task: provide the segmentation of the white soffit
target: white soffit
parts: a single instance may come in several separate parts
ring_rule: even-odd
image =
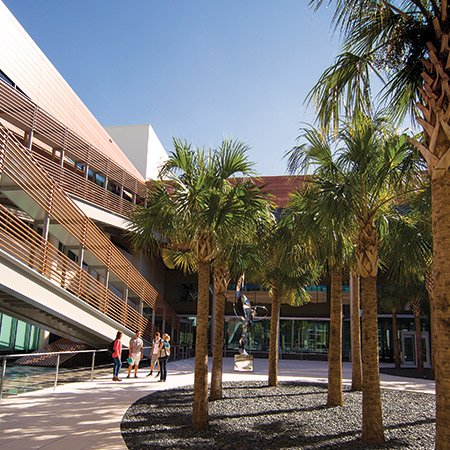
[[[130,222],[122,217],[118,216],[100,208],[93,206],[76,199],[72,197],[72,199],[76,204],[83,212],[87,216],[93,220],[96,221],[113,226],[120,229],[127,230],[130,228]]]

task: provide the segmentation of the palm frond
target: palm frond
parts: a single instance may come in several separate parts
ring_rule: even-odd
[[[324,128],[331,127],[338,130],[340,118],[344,116],[348,117],[361,112],[370,114],[372,110],[371,74],[375,73],[379,78],[384,79],[374,65],[372,54],[360,55],[349,52],[345,52],[337,57],[337,62],[325,71],[308,94],[305,101],[307,105],[314,104],[317,120],[320,127]]]

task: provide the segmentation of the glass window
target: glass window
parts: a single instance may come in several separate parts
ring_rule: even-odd
[[[110,292],[111,291],[117,296],[122,299],[123,299],[123,291],[121,291],[114,286],[115,285],[109,284],[108,288],[109,288]]]
[[[1,314],[0,335],[0,349],[7,350],[11,348],[12,347],[11,342],[11,336],[13,324],[13,319],[7,315]]]
[[[294,352],[298,352],[302,351],[302,321],[298,320],[294,320],[293,327],[293,334],[292,351]]]
[[[32,351],[36,350],[37,348],[37,344],[39,332],[38,328],[32,325],[30,325],[29,336],[27,348],[27,350]]]
[[[246,347],[254,351],[269,351],[270,324],[269,320],[265,319],[260,321],[253,322],[250,330],[249,337],[249,341]],[[242,332],[242,327],[240,327],[239,332],[239,339]]]
[[[104,187],[105,182],[105,178],[102,176],[98,174],[96,174],[95,177],[95,183],[100,186],[103,187]]]
[[[9,84],[9,85],[14,87],[14,83],[13,82],[4,72],[0,70],[0,78]]]
[[[127,200],[131,202],[132,202],[132,193],[124,189],[123,189],[122,193],[122,197]]]
[[[67,254],[68,258],[74,262],[77,262],[78,260],[78,258],[76,254],[70,250],[69,249]]]
[[[304,352],[319,353],[327,353],[328,349],[328,345],[329,323],[324,321],[302,321],[302,344]]]
[[[110,182],[108,186],[108,190],[112,192],[117,195],[120,195],[120,187],[117,185],[111,182]]]
[[[293,320],[280,320],[280,340],[281,348],[282,352],[293,352],[293,347],[294,338],[293,334],[294,332]]]
[[[17,350],[26,350],[25,344],[27,341],[27,325],[25,322],[18,320],[17,322],[16,333],[14,349]]]

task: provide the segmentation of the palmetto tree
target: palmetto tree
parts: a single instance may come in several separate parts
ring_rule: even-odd
[[[416,338],[417,358],[417,365],[418,373],[422,374],[424,370],[423,359],[422,331],[421,322],[421,315],[423,308],[423,304],[428,299],[425,286],[422,283],[421,285],[411,286],[411,291],[410,297],[411,305],[411,309],[413,313],[415,321]]]
[[[223,357],[224,324],[226,296],[227,289],[231,279],[231,276],[228,263],[225,258],[217,257],[213,264],[213,274],[214,290],[216,297],[216,312],[214,320],[215,322],[213,344],[213,356],[211,382],[210,395],[210,400],[217,400],[222,398],[222,379]]]
[[[253,174],[252,167],[246,156],[247,147],[242,142],[224,141],[220,147],[214,150],[193,149],[188,143],[174,139],[174,149],[159,173],[159,179],[151,182],[146,206],[139,209],[133,218],[134,243],[136,247],[144,250],[159,249],[169,246],[193,250],[198,268],[197,328],[193,412],[193,426],[195,430],[206,429],[208,425],[208,354],[207,350],[208,340],[209,292],[212,261],[220,254],[219,242],[230,233],[235,233],[236,239],[245,227],[238,224],[253,220],[246,212],[261,201],[260,191],[252,182],[232,183],[228,180],[233,176]]]
[[[420,305],[425,293],[426,280],[432,258],[432,250],[431,237],[427,220],[422,223],[427,211],[423,208],[425,203],[419,199],[423,197],[422,191],[419,195],[411,195],[403,199],[405,205],[398,210],[403,211],[398,217],[391,220],[388,225],[389,229],[381,243],[382,263],[387,279],[396,284],[384,287],[380,295],[380,305],[392,312],[395,362],[397,368],[400,367],[398,336],[396,314],[405,307],[407,302],[411,302],[411,307],[414,313],[416,325],[420,325]],[[422,346],[420,335],[420,329],[416,332],[418,354]],[[423,371],[422,355],[420,355],[419,372]]]
[[[360,296],[360,278],[358,270],[352,268],[350,272],[350,278],[353,289],[351,289],[351,299],[350,299],[352,308],[351,321],[351,350],[352,372],[352,391],[362,391],[362,370],[361,347],[361,330],[360,311],[361,307]]]
[[[357,109],[369,107],[371,75],[376,73],[384,86],[380,99],[389,103],[393,117],[401,118],[409,111],[424,130],[424,142],[413,141],[427,163],[432,185],[432,207],[434,266],[434,279],[432,312],[435,332],[440,337],[435,348],[436,382],[436,449],[450,448],[450,351],[449,302],[450,267],[447,260],[450,250],[450,121],[449,6],[447,0],[310,0],[313,6],[335,3],[336,8],[335,25],[343,31],[344,41],[342,51],[335,64],[325,72],[311,93],[310,99],[314,100],[319,109],[318,115],[322,123],[337,122],[341,112],[353,113]]]
[[[258,266],[261,262],[259,257],[260,251],[260,240],[261,232],[273,223],[273,217],[268,208],[270,203],[266,202],[266,207],[262,203],[259,208],[247,211],[250,216],[251,213],[256,220],[245,222],[245,237],[237,241],[235,233],[230,233],[220,245],[222,250],[213,263],[213,272],[214,288],[216,296],[216,308],[213,353],[210,395],[210,400],[217,400],[222,398],[222,374],[224,330],[224,317],[227,288],[232,279],[238,279],[243,272],[251,273],[257,271]]]
[[[327,406],[343,406],[342,379],[342,286],[343,270],[347,253],[352,252],[345,234],[348,229],[341,221],[344,217],[334,217],[323,200],[322,193],[318,187],[314,185],[314,176],[309,179],[310,184],[308,188],[299,191],[293,194],[287,207],[287,217],[292,216],[294,235],[298,242],[308,246],[311,256],[323,263],[325,269],[329,274],[331,282],[330,305],[330,333],[328,359],[328,393]],[[315,150],[311,147],[303,147],[303,154],[306,159]],[[323,164],[325,165],[332,160],[327,157]],[[331,156],[331,148],[326,155]]]
[[[346,218],[342,223],[347,224],[356,224],[356,228],[351,227],[348,231],[353,240],[361,280],[363,371],[363,439],[367,441],[383,442],[384,438],[382,422],[378,356],[378,336],[376,284],[379,246],[382,218],[395,211],[393,206],[399,194],[404,191],[414,173],[418,170],[416,158],[405,136],[392,133],[383,127],[383,119],[360,116],[357,121],[346,125],[337,136],[339,146],[333,158],[331,154],[327,158],[325,170],[316,169],[315,186],[320,190],[324,207],[332,216]],[[291,160],[301,160],[302,147],[296,153],[294,148]],[[320,164],[315,153],[304,161],[309,163]]]
[[[394,284],[389,284],[388,286],[384,286],[381,292],[379,292],[379,303],[381,312],[392,313],[392,325],[393,345],[395,365],[395,369],[400,369],[401,365],[397,318],[397,313],[404,309],[408,300],[403,297],[400,289]]]
[[[278,386],[278,380],[279,323],[281,302],[285,301],[292,305],[300,305],[311,300],[305,287],[316,283],[319,273],[319,267],[317,263],[311,260],[303,245],[294,242],[291,220],[285,216],[282,220],[274,224],[261,238],[259,250],[261,264],[257,273],[257,277],[261,284],[267,287],[272,298],[271,311],[269,355],[269,371],[268,382],[269,386]]]

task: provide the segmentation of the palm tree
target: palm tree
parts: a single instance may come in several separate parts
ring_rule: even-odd
[[[305,287],[316,283],[319,272],[317,263],[309,259],[309,255],[303,246],[293,241],[292,221],[285,215],[282,220],[277,223],[266,233],[259,246],[261,262],[257,276],[261,284],[267,287],[272,298],[271,311],[269,355],[269,371],[268,382],[269,386],[278,386],[278,364],[279,330],[280,309],[282,300],[297,306],[307,302],[311,299]]]
[[[352,371],[352,391],[362,391],[362,371],[361,348],[361,330],[360,311],[361,307],[360,296],[360,277],[356,270],[351,270],[350,275],[353,285],[351,303],[352,301],[351,330],[351,349]]]
[[[415,317],[416,326],[417,350],[421,354],[422,344],[420,336],[420,305],[424,297],[426,280],[432,258],[432,246],[427,224],[427,220],[423,223],[425,212],[423,198],[423,187],[419,192],[404,198],[405,205],[399,209],[402,213],[396,218],[392,218],[387,226],[389,229],[380,245],[383,262],[387,279],[396,284],[384,287],[380,297],[380,303],[382,307],[390,309],[392,313],[395,361],[396,368],[400,368],[400,361],[396,313],[404,308],[407,302],[411,302],[411,308]],[[422,355],[420,355],[419,370],[423,373],[423,364]]]
[[[418,292],[411,297],[411,309],[413,313],[415,321],[416,338],[417,358],[417,370],[419,374],[423,374],[424,369],[423,360],[422,330],[421,323],[422,302],[424,298],[424,292]]]
[[[318,116],[321,123],[328,124],[331,120],[336,126],[343,111],[352,115],[355,111],[371,107],[368,102],[371,97],[371,73],[375,74],[384,86],[379,99],[389,104],[393,118],[402,119],[408,111],[424,130],[424,141],[412,140],[427,163],[432,185],[432,214],[434,250],[434,282],[432,311],[435,335],[440,335],[435,347],[436,385],[436,449],[449,448],[450,435],[450,334],[448,323],[450,319],[449,300],[450,267],[447,262],[450,251],[450,150],[450,93],[449,84],[450,66],[448,62],[449,49],[449,6],[447,0],[395,0],[390,2],[383,0],[310,0],[311,5],[318,7],[325,3],[336,3],[336,12],[334,18],[336,27],[341,29],[344,39],[343,48],[334,65],[325,71],[309,96],[318,106]]]
[[[338,143],[343,147],[335,152],[335,162],[325,171],[316,170],[317,174],[315,182],[316,186],[322,193],[324,208],[333,212],[333,216],[347,218],[343,223],[357,224],[356,230],[350,229],[349,233],[354,240],[356,256],[361,282],[362,325],[363,401],[363,440],[373,442],[384,442],[384,435],[382,421],[378,355],[377,282],[379,243],[382,219],[390,213],[396,213],[393,205],[402,190],[403,192],[409,180],[418,169],[417,160],[405,136],[386,131],[384,119],[359,116],[357,121],[346,125],[337,135]],[[313,158],[309,158],[309,163],[318,162],[315,153]],[[292,160],[300,158],[294,149]]]
[[[394,284],[390,284],[382,287],[384,288],[379,293],[379,301],[380,309],[384,312],[390,312],[392,315],[392,327],[393,345],[395,364],[395,369],[400,369],[401,365],[398,329],[397,317],[397,313],[404,309],[408,300],[403,295],[399,286]]]
[[[433,270],[433,242],[431,218],[431,194],[429,180],[427,180],[422,189],[417,196],[413,196],[408,202],[411,206],[414,213],[414,219],[426,245],[426,252],[423,264],[419,267],[420,280],[425,283],[428,298],[426,303],[429,307],[429,311],[431,338],[431,378],[435,378],[434,348],[438,338],[435,333],[435,308]]]
[[[333,216],[333,210],[328,208],[320,190],[314,184],[314,177],[310,177],[310,187],[292,194],[287,209],[287,218],[291,214],[294,227],[294,234],[298,242],[308,243],[312,258],[325,262],[330,278],[330,331],[328,361],[329,372],[328,377],[328,393],[327,406],[343,406],[342,379],[342,289],[343,269],[346,256],[349,252],[349,242],[346,238],[344,230],[349,230],[340,222],[342,217]],[[323,141],[320,136],[315,136],[316,139],[309,140],[310,146],[302,146],[302,154],[296,153],[297,163],[301,163],[301,158],[308,159],[311,154],[319,154],[314,144],[319,141]],[[328,170],[324,168],[332,162],[330,147],[326,152],[322,146],[323,155],[327,156],[321,162],[321,170]],[[312,130],[306,130],[306,139],[313,137]]]
[[[209,292],[211,269],[211,263],[221,253],[217,243],[232,230],[237,236],[244,227],[232,228],[238,223],[245,223],[253,218],[247,216],[247,210],[261,201],[260,190],[250,182],[232,184],[228,179],[234,175],[253,175],[252,166],[246,156],[247,147],[242,142],[224,141],[218,149],[206,151],[199,149],[194,149],[187,143],[174,138],[174,149],[159,173],[159,180],[152,180],[146,207],[140,208],[133,217],[134,244],[138,248],[145,250],[159,249],[168,245],[190,249],[195,252],[198,270],[197,328],[193,412],[193,427],[197,430],[206,429],[208,425],[208,336]]]
[[[260,231],[273,222],[272,216],[267,209],[258,208],[258,210],[247,212],[260,218],[257,222],[248,221],[246,224],[245,239],[237,242],[234,234],[229,234],[224,242],[219,243],[222,251],[213,263],[213,272],[214,288],[216,296],[216,307],[212,370],[211,379],[210,396],[210,400],[218,400],[222,398],[222,377],[223,355],[224,327],[224,317],[227,287],[232,279],[236,279],[244,272],[254,272],[258,264],[259,240]],[[251,226],[258,223],[258,230]]]
[[[214,262],[213,274],[214,288],[216,299],[216,307],[213,349],[213,357],[211,381],[210,393],[209,400],[217,400],[222,398],[222,379],[223,357],[224,323],[225,312],[226,294],[231,277],[227,262],[221,258],[217,258]]]

